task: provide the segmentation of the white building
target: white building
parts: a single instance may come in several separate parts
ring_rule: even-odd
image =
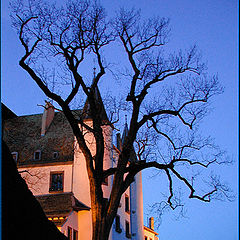
[[[55,112],[49,102],[43,114],[23,116],[16,116],[6,121],[4,125],[4,139],[9,147],[17,163],[18,169],[28,184],[29,188],[39,201],[49,220],[53,221],[58,227],[60,231],[66,235],[72,240],[91,240],[91,216],[90,191],[84,156],[77,145],[69,124],[61,112]],[[144,228],[143,221],[143,211],[142,178],[140,172],[136,177],[130,188],[123,195],[119,206],[117,215],[113,224],[110,235],[109,240],[125,240],[129,239],[144,240],[157,240],[157,234],[151,226]],[[103,127],[105,143],[104,164],[104,168],[115,167],[118,160],[118,156],[124,136],[127,134],[127,124],[125,127],[122,138],[119,133],[114,144],[113,128],[109,125]],[[103,190],[105,199],[109,197],[113,178],[110,175],[103,183]],[[91,151],[94,151],[94,137],[85,130],[85,137]],[[91,125],[91,119],[85,117],[85,123]],[[81,110],[75,110],[74,114],[80,114]],[[105,109],[103,113],[106,117]]]

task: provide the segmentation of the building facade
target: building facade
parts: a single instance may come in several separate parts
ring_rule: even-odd
[[[23,116],[17,116],[13,113],[5,122],[3,128],[3,139],[7,144],[17,164],[20,173],[27,183],[30,189],[40,203],[49,220],[53,221],[59,229],[62,232],[72,240],[90,240],[92,232],[90,191],[84,155],[79,148],[70,126],[63,113],[54,111],[51,103],[47,102],[45,109],[43,114],[39,114]],[[135,178],[135,180],[123,195],[110,234],[109,240],[125,240],[129,239],[146,240],[158,240],[157,235],[151,227],[144,227],[143,222],[143,211],[142,178],[140,172]],[[105,143],[104,160],[104,168],[116,167],[121,146],[127,133],[127,124],[122,135],[118,134],[116,140],[113,133],[113,128],[109,125],[105,125],[103,129]],[[102,187],[105,199],[109,197],[113,178],[111,176],[104,180]],[[93,153],[95,150],[95,144],[93,135],[85,130],[84,135],[90,149]],[[92,122],[90,118],[85,118],[85,124],[91,126]],[[72,111],[76,116],[83,113],[79,110]]]

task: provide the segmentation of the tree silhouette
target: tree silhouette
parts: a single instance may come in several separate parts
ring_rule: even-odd
[[[169,32],[169,19],[163,18],[141,19],[140,11],[120,9],[112,19],[108,18],[103,7],[94,1],[76,0],[66,1],[66,5],[62,8],[46,2],[30,0],[12,2],[12,22],[17,31],[19,39],[25,51],[19,63],[44,93],[58,105],[70,124],[80,149],[85,156],[88,176],[90,184],[91,202],[93,231],[92,240],[107,240],[122,195],[134,180],[135,175],[146,168],[155,168],[166,175],[169,193],[164,201],[164,209],[167,205],[173,209],[182,205],[174,191],[174,183],[180,181],[189,192],[189,197],[208,202],[215,198],[230,198],[229,189],[221,183],[218,177],[211,175],[210,179],[206,184],[208,188],[205,193],[198,191],[197,174],[189,172],[189,168],[206,169],[213,165],[227,162],[221,150],[212,143],[210,137],[203,138],[198,130],[198,125],[201,119],[208,113],[210,101],[215,95],[220,94],[223,90],[219,83],[217,75],[211,76],[207,74],[206,65],[201,62],[201,57],[195,45],[188,50],[171,53],[163,49],[168,44]],[[98,87],[100,82],[106,81],[104,77],[107,70],[116,71],[105,61],[109,56],[104,54],[105,49],[117,54],[127,56],[121,66],[128,66],[127,70],[118,76],[128,89],[128,93],[124,96],[122,105],[127,106],[130,118],[129,128],[119,155],[117,167],[103,169],[104,147],[104,139],[103,126],[113,125],[112,119],[103,117],[104,103],[96,97],[96,91],[100,91]],[[84,121],[86,112],[76,116],[71,110],[70,106],[78,94],[88,98],[88,113],[92,120],[92,126],[87,125]],[[85,77],[83,70],[90,58],[94,58],[96,63],[95,73],[92,83]],[[103,198],[102,181],[109,176],[113,176],[113,183],[109,199]],[[93,134],[96,144],[96,150],[93,155],[85,141],[83,128]],[[133,148],[135,149],[137,160],[129,164],[129,159]],[[64,83],[66,89],[62,93],[57,86]],[[111,114],[117,113],[122,110],[113,108]],[[54,70],[54,84],[49,74]],[[113,86],[115,81],[108,80]],[[121,45],[120,51],[117,44]]]

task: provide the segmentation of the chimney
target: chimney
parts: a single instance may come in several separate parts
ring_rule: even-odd
[[[50,102],[46,101],[45,101],[46,103],[44,111],[42,118],[42,123],[41,136],[44,136],[54,117],[54,108],[52,104]]]
[[[154,230],[154,219],[155,218],[151,217],[149,219],[149,228],[153,230]]]

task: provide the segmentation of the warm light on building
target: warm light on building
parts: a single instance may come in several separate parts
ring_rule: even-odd
[[[92,229],[91,206],[89,180],[87,174],[85,159],[76,142],[70,126],[61,112],[54,112],[50,103],[46,103],[51,106],[45,109],[43,114],[16,117],[6,121],[6,126],[10,131],[12,139],[18,139],[14,143],[5,139],[12,153],[17,153],[16,159],[18,167],[32,192],[41,205],[48,219],[53,222],[61,232],[68,236],[70,240],[88,240],[92,239]],[[157,235],[154,231],[143,226],[143,210],[142,179],[141,172],[135,176],[135,180],[122,196],[116,217],[113,223],[110,235],[109,240],[126,240],[130,239],[137,240],[144,240],[144,235],[148,234]],[[106,148],[104,154],[104,169],[112,168],[117,166],[117,162],[121,148],[128,131],[127,123],[125,126],[122,137],[118,133],[116,143],[113,141],[115,133],[111,125],[106,125],[102,126]],[[102,184],[104,198],[109,198],[113,179],[113,176],[109,176]],[[85,132],[84,135],[90,151],[95,151],[93,134]],[[86,119],[85,124],[91,126],[92,122],[91,119]],[[129,163],[137,160],[135,159],[129,159]],[[18,126],[17,132],[13,126]],[[28,171],[32,177],[27,176]],[[50,114],[46,113],[49,109]],[[25,143],[24,147],[21,142]]]

